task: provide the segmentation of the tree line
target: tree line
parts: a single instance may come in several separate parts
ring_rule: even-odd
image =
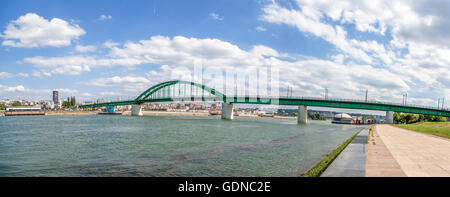
[[[318,113],[315,113],[309,112],[308,115],[311,120],[326,120],[326,117],[322,116]]]
[[[67,108],[72,108],[76,106],[76,100],[74,96],[70,97],[67,97],[67,100],[63,101],[62,106],[62,107]]]
[[[418,122],[446,122],[446,118],[445,117],[429,115],[418,114],[406,113],[399,112],[395,112],[394,115],[394,122],[401,124],[410,124]]]

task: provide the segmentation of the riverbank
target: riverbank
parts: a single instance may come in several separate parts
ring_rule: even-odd
[[[345,148],[337,157],[326,169],[321,175],[321,177],[364,177],[366,170],[366,154],[368,139],[369,132],[369,128],[364,128]]]
[[[418,132],[430,134],[442,137],[449,138],[450,140],[450,122],[419,122],[421,123],[407,124],[396,124],[391,126],[393,126]]]
[[[306,172],[301,175],[303,177],[320,177],[322,173],[324,173],[326,169],[330,166],[337,157],[353,140],[361,131],[359,131],[337,148],[329,154],[327,155],[321,160],[312,168]]]
[[[144,111],[142,112],[144,116],[215,116],[219,117],[222,115],[212,115],[208,112],[175,112],[157,111]],[[267,116],[247,115],[240,115],[235,117],[257,118],[265,118],[284,119],[289,119],[294,120],[297,118],[295,117],[273,116]],[[123,115],[131,115],[131,113],[130,111],[127,111],[123,112]]]
[[[95,115],[99,112],[86,111],[84,112],[73,112],[67,111],[63,111],[61,112],[46,112],[46,115]]]
[[[142,112],[144,116],[215,116],[219,117],[222,115],[212,115],[208,112],[177,112],[157,111],[144,111]],[[72,111],[51,111],[49,112],[45,112],[46,114],[44,115],[96,115],[101,111],[80,111],[76,112]],[[268,116],[248,115],[240,115],[235,117],[256,118],[261,118],[280,119],[285,119],[296,120],[296,117],[278,116]],[[128,111],[125,111],[121,114],[124,115],[130,116],[132,112]],[[4,116],[4,114],[0,112],[0,116]]]

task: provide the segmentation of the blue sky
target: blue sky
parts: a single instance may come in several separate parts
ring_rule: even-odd
[[[202,61],[204,68],[245,71],[270,65],[280,69],[279,82],[281,96],[287,86],[293,87],[293,94],[301,96],[321,96],[327,87],[332,97],[362,99],[367,88],[371,99],[394,102],[402,102],[402,94],[407,93],[411,103],[435,106],[438,98],[450,97],[450,57],[447,13],[437,8],[450,7],[448,2],[396,1],[362,2],[358,1],[279,1],[221,0],[165,1],[155,0],[151,1],[1,1],[0,6],[0,99],[51,99],[50,90],[60,90],[62,96],[75,96],[81,100],[95,100],[99,98],[133,97],[152,85],[162,82],[184,69],[191,70],[196,61]]]

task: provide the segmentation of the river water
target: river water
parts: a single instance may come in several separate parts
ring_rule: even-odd
[[[297,176],[310,168],[323,157],[365,126],[336,125],[326,121],[309,121],[307,125],[297,125],[296,120],[262,118],[237,118],[231,121],[213,117],[167,116],[145,116],[141,117],[96,115],[74,116],[66,115],[62,116],[28,116],[0,117],[0,176],[197,176]]]

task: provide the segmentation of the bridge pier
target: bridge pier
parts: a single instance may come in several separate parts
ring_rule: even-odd
[[[224,102],[222,104],[222,111],[221,118],[224,119],[232,120],[234,115],[234,108],[232,103],[228,103]]]
[[[298,124],[306,124],[307,122],[307,106],[303,105],[299,105],[298,108],[298,115],[297,120]]]
[[[394,116],[394,112],[392,111],[386,111],[386,122],[384,123],[389,124],[393,124],[394,122],[393,118]]]
[[[143,115],[142,110],[142,106],[138,104],[134,104],[133,106],[132,104],[131,111],[131,116],[141,116]]]

